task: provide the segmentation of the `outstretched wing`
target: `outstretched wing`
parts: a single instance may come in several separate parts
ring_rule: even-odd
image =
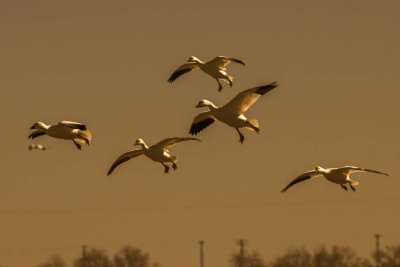
[[[69,121],[61,121],[57,124],[60,125],[62,125],[67,127],[75,129],[86,130],[86,125],[85,125],[81,123]]]
[[[179,77],[184,74],[192,70],[193,69],[198,68],[198,63],[194,62],[188,62],[181,66],[176,70],[174,72],[168,80],[169,83],[171,83]]]
[[[34,139],[40,136],[45,135],[45,132],[38,130],[32,133],[28,136],[28,139]]]
[[[174,137],[172,138],[168,138],[161,141],[154,145],[159,147],[166,148],[170,147],[176,144],[181,142],[186,141],[193,140],[200,141],[202,141],[196,138],[186,137],[181,138],[179,137]]]
[[[310,171],[308,171],[302,174],[289,183],[285,188],[281,190],[282,193],[288,190],[288,188],[289,188],[294,185],[305,180],[322,175],[321,173],[318,173],[314,170]]]
[[[190,129],[189,134],[194,135],[196,135],[205,128],[207,127],[215,121],[215,117],[212,115],[210,111],[205,112],[201,113],[195,117],[193,121]]]
[[[385,173],[375,170],[363,168],[361,168],[353,166],[345,166],[340,168],[344,174],[349,175],[354,172],[369,172],[373,173],[382,174],[388,176],[390,175],[386,173]]]
[[[260,97],[278,86],[277,82],[273,82],[273,83],[266,85],[258,87],[255,87],[241,92],[229,102],[225,105],[224,104],[223,108],[228,110],[233,113],[240,114],[244,112],[254,104]]]
[[[122,163],[127,161],[138,156],[142,155],[144,152],[144,151],[140,149],[141,150],[135,150],[127,152],[121,155],[113,164],[109,170],[107,174],[108,175],[110,175],[116,167]]]
[[[245,65],[243,61],[233,58],[231,58],[223,56],[217,56],[212,60],[206,63],[208,63],[217,66],[218,68],[222,70],[226,70],[226,65],[230,63],[231,62],[239,63],[240,64]]]

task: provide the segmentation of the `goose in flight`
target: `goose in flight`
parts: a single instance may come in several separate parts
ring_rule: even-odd
[[[30,150],[35,149],[45,151],[46,149],[46,147],[40,144],[36,144],[32,143],[28,148]]]
[[[323,175],[328,181],[338,184],[345,190],[349,190],[348,189],[345,184],[349,184],[350,188],[354,191],[356,190],[354,186],[359,184],[359,182],[350,179],[350,175],[355,172],[370,172],[390,176],[387,174],[379,171],[351,166],[346,166],[338,168],[331,168],[325,169],[319,166],[317,166],[314,170],[305,172],[296,178],[291,182],[281,191],[282,193],[288,190],[293,185],[305,180]]]
[[[279,85],[275,82],[264,86],[255,87],[241,92],[229,102],[223,106],[217,106],[207,100],[202,100],[194,107],[208,107],[209,111],[201,113],[194,118],[189,133],[192,135],[196,135],[215,121],[218,120],[236,129],[240,137],[239,142],[243,144],[244,138],[243,134],[239,130],[239,128],[245,127],[258,133],[260,131],[257,119],[247,119],[243,113],[249,108],[263,95]]]
[[[80,123],[68,121],[61,121],[54,125],[47,125],[42,122],[35,122],[30,129],[37,129],[33,132],[27,137],[33,139],[43,135],[47,135],[55,138],[68,140],[72,140],[78,149],[81,150],[81,144],[85,144],[89,145],[92,137],[91,132],[87,129],[85,125]]]
[[[161,141],[156,144],[151,146],[147,146],[143,139],[137,139],[134,145],[140,146],[143,148],[130,151],[123,154],[113,163],[108,172],[107,175],[110,175],[117,166],[124,162],[141,155],[144,155],[156,162],[160,162],[164,167],[164,173],[169,173],[169,166],[166,164],[172,164],[173,169],[176,170],[177,168],[176,161],[177,163],[178,157],[176,156],[170,155],[168,148],[174,145],[183,141],[187,141],[191,140],[202,141],[196,138],[184,138],[174,137],[172,138],[168,138]]]
[[[233,77],[227,74],[226,69],[226,65],[232,62],[238,63],[244,65],[246,65],[240,60],[223,56],[218,56],[213,59],[209,61],[203,62],[196,57],[192,56],[188,60],[188,62],[184,64],[174,71],[174,72],[168,80],[169,84],[170,83],[174,82],[177,78],[193,69],[200,68],[204,72],[214,78],[217,82],[219,86],[218,91],[222,91],[223,88],[219,80],[221,80],[227,83],[232,87]]]

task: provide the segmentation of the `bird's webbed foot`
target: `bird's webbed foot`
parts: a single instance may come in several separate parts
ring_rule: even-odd
[[[165,174],[169,173],[169,167],[167,165],[163,164],[162,164],[164,167],[165,168],[164,171]]]
[[[237,131],[240,137],[239,141],[242,145],[244,141],[244,135],[240,132],[238,128],[236,128]]]
[[[177,165],[174,163],[173,162],[172,166],[175,172],[176,168],[177,170]]]
[[[81,144],[78,143],[74,141],[73,142],[79,150],[81,150],[81,146],[82,148]]]
[[[218,79],[216,79],[219,87],[218,86],[218,91],[221,92],[223,88],[221,84]]]
[[[347,191],[348,189],[345,185],[341,184],[340,186],[345,190]]]

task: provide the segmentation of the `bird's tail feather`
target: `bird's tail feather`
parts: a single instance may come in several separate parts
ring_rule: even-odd
[[[79,130],[78,133],[77,138],[76,136],[75,140],[82,143],[90,144],[90,143],[92,136],[91,132],[88,130]]]
[[[351,180],[350,183],[352,185],[358,185],[359,183],[360,182],[356,181]]]
[[[250,125],[245,127],[249,129],[255,131],[256,131],[258,134],[260,130],[259,127],[259,123],[257,119],[253,118],[252,119],[248,119],[246,120],[246,124]]]
[[[233,77],[227,74],[223,80],[225,82],[231,86],[232,86],[233,81]]]
[[[178,161],[178,156],[173,155],[171,156],[170,157],[171,161],[175,163]]]

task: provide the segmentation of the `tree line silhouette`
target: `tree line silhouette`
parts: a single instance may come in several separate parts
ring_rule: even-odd
[[[400,245],[388,246],[378,252],[374,251],[371,256],[372,259],[368,259],[358,256],[355,250],[349,247],[333,246],[329,249],[324,245],[322,245],[312,251],[302,248],[293,248],[289,249],[282,255],[278,256],[268,263],[263,260],[259,253],[255,251],[251,253],[245,253],[243,258],[240,253],[234,253],[232,254],[229,262],[232,267],[400,267]]]
[[[380,250],[372,252],[370,258],[361,258],[353,248],[340,246],[335,245],[329,248],[325,245],[321,245],[313,250],[310,250],[303,247],[297,248],[291,248],[282,254],[267,262],[263,259],[259,253],[255,251],[251,252],[246,251],[244,254],[237,252],[232,253],[229,259],[229,265],[232,267],[400,267],[400,243],[399,245],[387,246]],[[159,263],[150,261],[150,254],[131,246],[124,246],[111,257],[104,250],[93,248],[84,252],[73,261],[72,265],[68,265],[59,255],[52,255],[43,263],[36,265],[36,267],[134,267],[162,267]],[[204,265],[207,266],[207,258]],[[194,262],[195,267],[198,262]]]
[[[146,253],[137,248],[130,246],[125,246],[115,253],[112,258],[109,257],[105,250],[93,248],[87,251],[85,249],[82,254],[73,261],[72,266],[75,267],[161,267],[161,265],[157,263],[150,263],[150,257],[149,253]],[[37,267],[70,267],[59,255],[52,255],[43,263],[35,266]]]

